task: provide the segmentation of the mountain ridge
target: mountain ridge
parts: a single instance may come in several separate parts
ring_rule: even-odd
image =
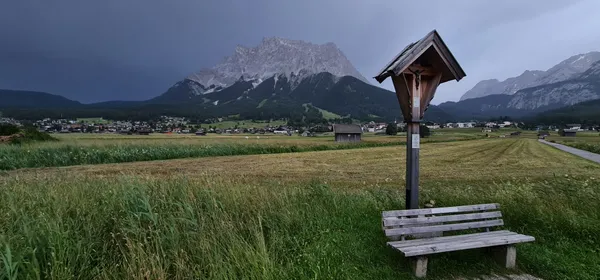
[[[471,98],[475,98],[490,95],[501,94],[514,95],[520,90],[541,85],[559,82],[571,79],[581,74],[591,67],[595,62],[600,61],[600,52],[596,51],[574,55],[564,60],[545,71],[537,70],[527,70],[518,76],[508,78],[502,81],[495,79],[489,79],[480,81],[471,89],[461,96],[460,101]]]
[[[215,91],[230,86],[240,79],[261,81],[274,76],[285,75],[288,80],[293,81],[293,85],[308,76],[324,72],[328,72],[338,77],[353,76],[366,83],[370,82],[359,73],[339,48],[333,43],[315,44],[299,40],[294,40],[277,37],[265,37],[257,47],[246,47],[238,45],[232,55],[226,57],[218,64],[210,68],[203,69],[186,77],[186,79],[195,81],[205,88],[197,93],[203,94],[210,91],[211,86]]]

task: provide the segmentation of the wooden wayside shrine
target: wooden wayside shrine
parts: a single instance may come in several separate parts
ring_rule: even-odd
[[[391,77],[407,128],[406,189],[406,209],[419,209],[418,201],[420,136],[419,126],[439,84],[453,80],[459,81],[466,75],[437,32],[433,30],[423,38],[407,46],[385,67],[374,78],[380,83]]]

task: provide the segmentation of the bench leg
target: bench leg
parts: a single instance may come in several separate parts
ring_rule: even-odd
[[[414,273],[416,277],[421,278],[426,277],[427,270],[428,258],[424,256],[418,256],[420,257],[415,257],[411,259],[412,263],[412,268]]]
[[[494,256],[498,263],[506,268],[512,269],[516,267],[516,246],[512,245],[508,245],[506,246],[501,246],[492,248],[492,249]]]

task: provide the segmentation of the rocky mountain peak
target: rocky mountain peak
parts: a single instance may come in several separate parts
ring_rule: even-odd
[[[576,76],[584,72],[591,67],[594,62],[600,61],[600,52],[590,52],[585,54],[580,54],[572,56],[549,69],[545,74],[545,75],[538,80],[536,85],[540,85],[553,83],[567,80]]]
[[[492,83],[487,80],[480,82],[462,96],[460,100],[463,100],[497,94],[501,94],[514,95],[519,91],[527,88],[559,82],[574,78],[580,75],[592,66],[595,62],[600,61],[600,52],[588,52],[590,53],[575,55],[559,63],[546,71],[531,70],[527,70],[520,75],[516,77],[509,78],[501,82],[496,83]]]
[[[277,37],[268,37],[263,39],[257,47],[247,47],[238,45],[231,56],[227,56],[218,64],[211,68],[204,69],[187,77],[187,79],[197,82],[207,88],[214,85],[224,88],[232,85],[242,77],[249,80],[265,80],[271,77],[283,75],[289,78],[291,82],[297,83],[308,76],[323,72],[328,72],[338,77],[351,76],[363,81],[368,82],[354,67],[334,43],[315,44],[299,40],[294,40]]]

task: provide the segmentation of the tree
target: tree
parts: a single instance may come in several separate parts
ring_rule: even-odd
[[[388,124],[386,128],[386,134],[389,135],[396,135],[398,132],[397,125],[394,123],[388,123]]]
[[[430,136],[431,135],[431,131],[430,130],[427,126],[423,125],[420,125],[420,130],[419,128],[420,136],[421,138],[425,138]]]

